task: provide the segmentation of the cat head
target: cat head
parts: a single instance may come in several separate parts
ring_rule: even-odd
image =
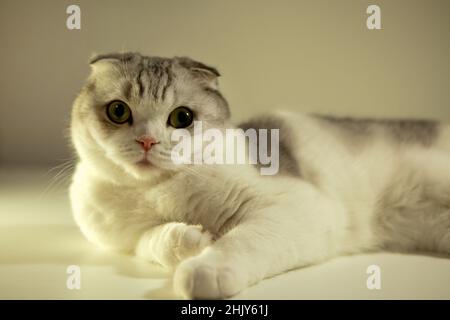
[[[165,58],[143,56],[137,53],[98,55],[91,60],[91,73],[75,102],[72,109],[71,128],[72,141],[81,160],[100,174],[119,177],[128,175],[136,179],[147,179],[164,171],[177,170],[171,159],[171,151],[175,143],[171,138],[174,130],[183,129],[193,131],[193,121],[202,121],[203,128],[221,128],[225,127],[230,115],[227,102],[218,89],[219,72],[214,68],[185,57]]]

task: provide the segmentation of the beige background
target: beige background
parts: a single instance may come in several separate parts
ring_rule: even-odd
[[[72,102],[89,71],[87,62],[92,53],[127,50],[162,56],[187,55],[218,67],[222,74],[221,84],[237,120],[275,108],[360,116],[393,117],[422,117],[450,121],[450,42],[450,1],[354,0],[350,1],[252,0],[114,1],[0,0],[0,299],[90,299],[117,298],[134,299],[176,298],[171,288],[170,274],[141,260],[101,250],[87,242],[73,221],[66,189],[71,167],[62,166],[47,168],[64,162],[70,155],[67,139],[64,135]],[[450,259],[433,255],[379,253],[339,258],[317,266],[297,270],[266,280],[234,297],[238,299],[450,299]],[[383,30],[368,31],[366,27],[366,9],[369,3],[381,5]],[[66,30],[66,6],[79,3],[82,11],[82,28],[79,32]],[[368,290],[366,268],[373,263],[381,267],[382,290]],[[66,268],[78,264],[81,268],[81,290],[68,290]]]
[[[118,1],[10,1],[0,0],[0,111],[0,164],[57,164],[71,155],[63,134],[67,124],[71,104],[89,70],[87,61],[93,52],[101,53],[122,50],[136,50],[146,54],[167,56],[187,55],[218,67],[222,74],[221,85],[230,102],[234,116],[238,120],[273,108],[283,108],[301,111],[366,116],[397,117],[421,117],[450,120],[450,95],[449,90],[450,68],[450,0],[368,1],[363,0],[341,1],[260,0]],[[369,31],[366,27],[366,7],[373,3],[380,5],[382,12],[382,30]],[[82,29],[71,31],[66,28],[66,6],[77,3],[81,7]]]

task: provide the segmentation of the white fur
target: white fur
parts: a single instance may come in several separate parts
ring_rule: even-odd
[[[395,250],[427,249],[450,253],[450,209],[419,202],[421,188],[431,188],[438,197],[450,204],[450,140],[439,141],[438,148],[411,147],[398,148],[380,133],[374,136],[373,141],[360,149],[347,146],[331,131],[324,128],[314,117],[298,114],[279,113],[280,117],[293,129],[295,142],[299,147],[295,155],[304,171],[304,178],[285,176],[260,176],[252,166],[196,166],[191,169],[172,172],[151,168],[139,178],[139,172],[130,173],[119,164],[107,160],[89,139],[96,139],[80,125],[72,128],[73,139],[80,157],[70,190],[71,201],[76,221],[87,238],[95,244],[136,254],[141,257],[175,269],[174,286],[177,292],[186,298],[221,298],[230,296],[263,279],[290,269],[317,263],[338,255],[385,248]],[[394,202],[411,208],[411,215],[397,214],[394,207],[384,212],[379,202],[391,198]]]

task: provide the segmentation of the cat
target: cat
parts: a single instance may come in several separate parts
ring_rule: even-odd
[[[71,120],[71,138],[79,160],[69,190],[74,219],[87,239],[100,246],[132,254],[173,270],[174,291],[183,298],[213,299],[230,297],[265,278],[296,268],[317,264],[337,256],[382,250],[402,252],[432,251],[446,255],[450,253],[450,126],[432,120],[379,120],[346,118],[279,111],[257,117],[237,126],[231,122],[229,106],[218,86],[219,71],[215,68],[186,57],[165,58],[144,56],[138,53],[115,53],[95,56],[90,62],[91,73],[73,105]],[[256,128],[279,129],[280,171],[275,175],[261,175],[256,165],[175,165],[170,156],[174,143],[170,138],[175,130],[192,130],[192,120],[202,121],[203,128]]]

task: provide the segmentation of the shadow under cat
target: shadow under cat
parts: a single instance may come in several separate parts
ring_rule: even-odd
[[[87,242],[77,227],[68,225],[17,225],[13,226],[0,226],[0,266],[14,265],[39,266],[43,264],[63,265],[65,270],[69,265],[79,265],[83,275],[83,266],[112,266],[116,273],[129,278],[150,279],[167,279],[169,283],[161,288],[147,293],[143,298],[158,299],[177,298],[173,295],[169,273],[161,267],[128,255],[106,251],[98,248]]]

